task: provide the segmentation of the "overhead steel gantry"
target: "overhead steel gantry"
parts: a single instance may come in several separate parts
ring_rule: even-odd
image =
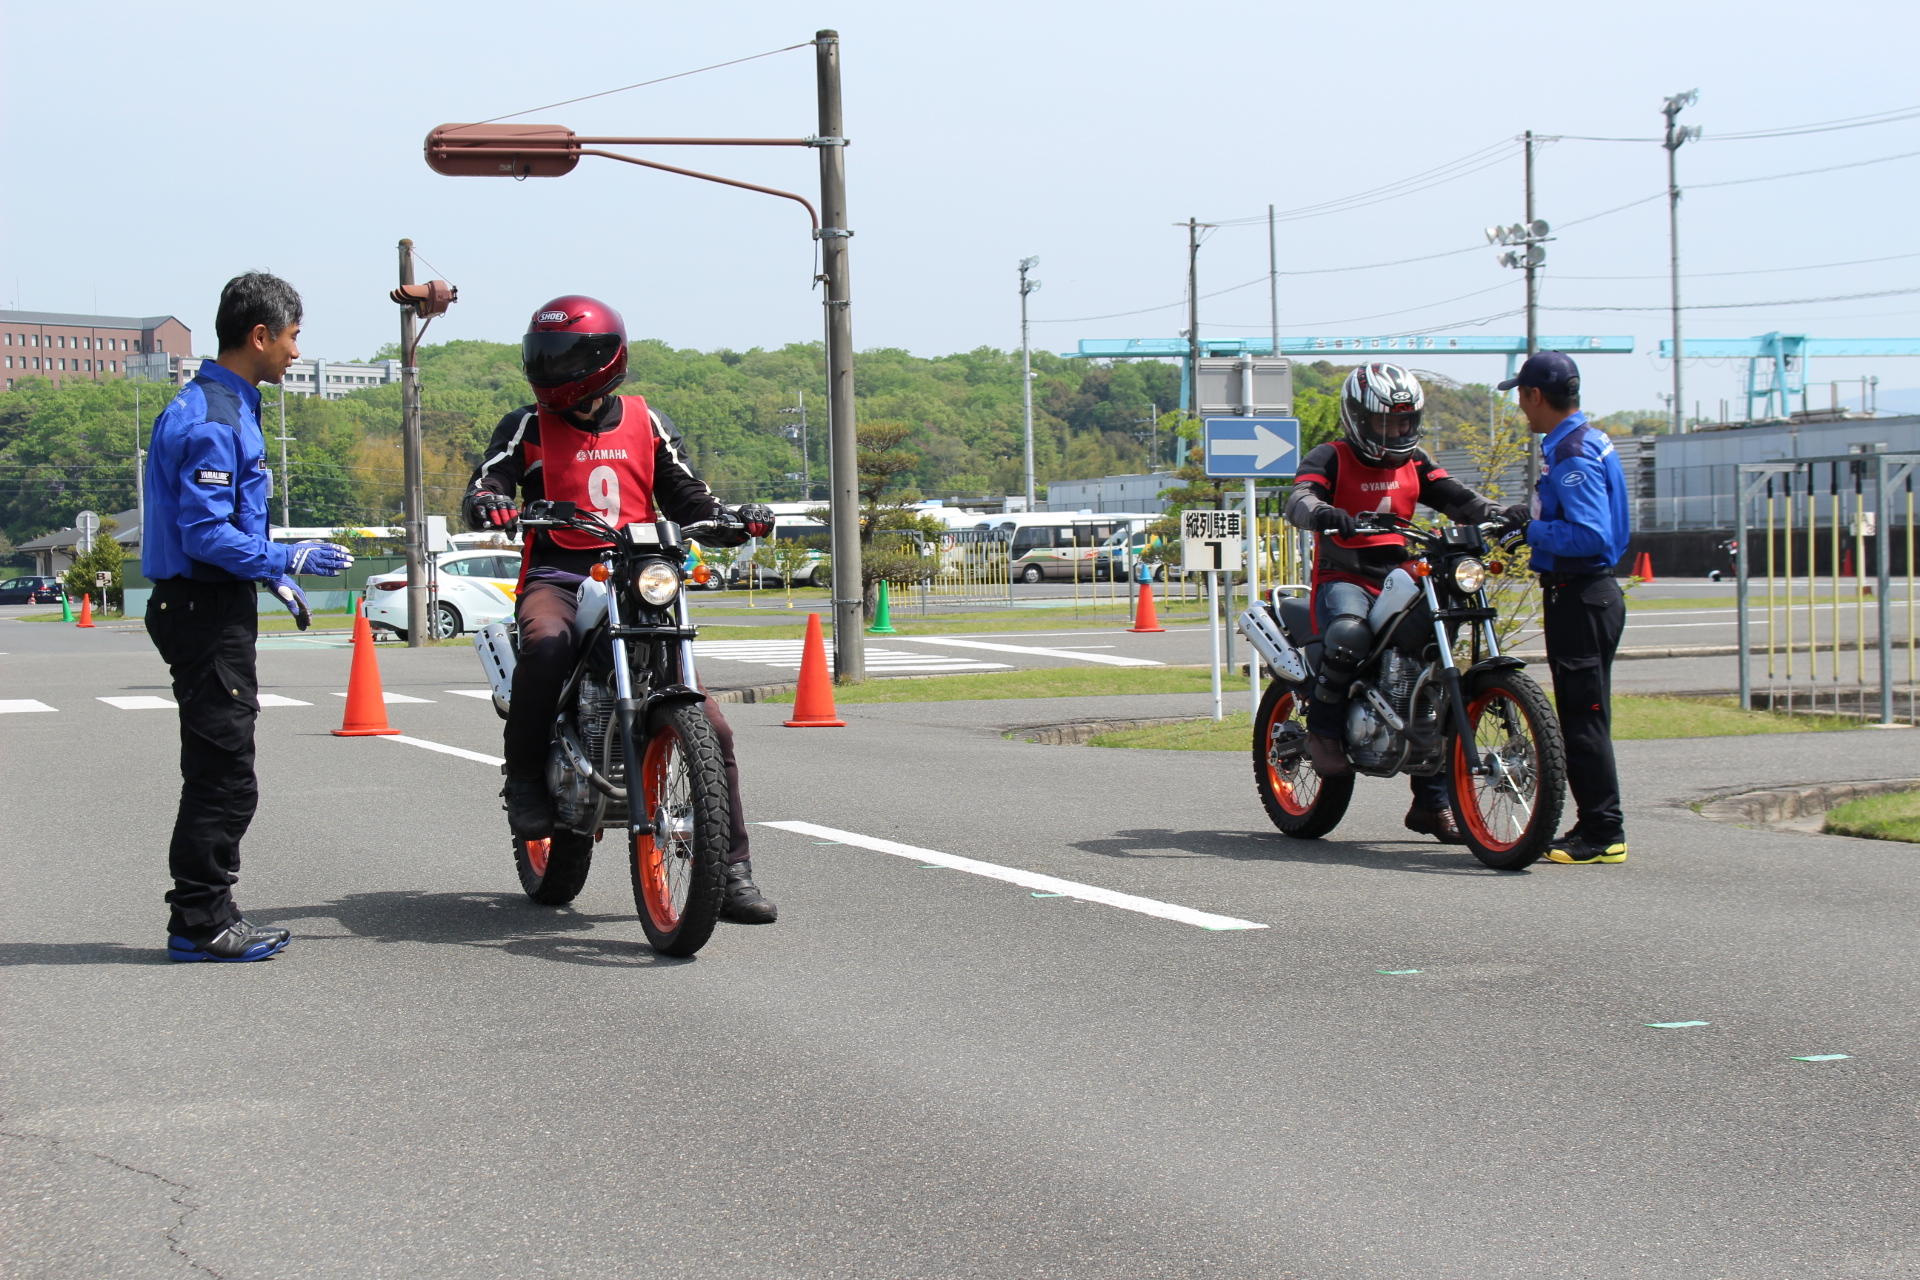
[[[1791,413],[1790,397],[1797,393],[1801,398],[1803,411],[1807,409],[1806,360],[1812,357],[1920,357],[1920,339],[1899,338],[1828,339],[1772,332],[1749,339],[1686,339],[1685,359],[1747,358],[1747,420],[1756,422],[1755,402],[1765,402],[1766,416],[1784,418]],[[1661,340],[1658,354],[1664,359],[1672,359],[1672,341]]]
[[[1281,337],[1280,356],[1359,361],[1380,358],[1402,359],[1440,355],[1506,355],[1508,377],[1512,377],[1528,348],[1525,336],[1431,335],[1388,337]],[[1063,354],[1064,358],[1113,359],[1178,358],[1182,365],[1182,404],[1186,403],[1191,375],[1188,342],[1182,338],[1081,340],[1076,351]],[[1562,351],[1572,354],[1631,354],[1634,341],[1630,336],[1547,335],[1536,338],[1537,349]],[[1256,337],[1203,339],[1199,345],[1201,358],[1274,355],[1271,337]]]

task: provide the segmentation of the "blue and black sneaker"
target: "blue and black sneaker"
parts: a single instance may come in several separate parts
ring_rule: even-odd
[[[183,935],[170,933],[168,941],[168,959],[177,962],[215,961],[220,962],[249,962],[269,959],[284,949],[290,941],[290,933],[283,929],[258,927],[242,918],[204,942]]]

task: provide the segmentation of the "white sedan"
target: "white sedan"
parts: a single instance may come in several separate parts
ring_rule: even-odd
[[[513,616],[521,563],[518,552],[493,550],[443,552],[437,558],[438,603],[431,620],[430,633],[436,639],[449,638]],[[372,578],[367,584],[366,613],[372,628],[407,637],[407,579],[404,566],[396,572]]]

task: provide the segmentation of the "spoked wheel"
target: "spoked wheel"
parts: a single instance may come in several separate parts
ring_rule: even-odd
[[[593,837],[569,831],[558,831],[549,839],[514,841],[514,861],[523,889],[533,902],[549,905],[561,905],[571,902],[583,888],[591,866]]]
[[[697,952],[708,940],[718,919],[724,888],[724,859],[730,843],[729,797],[719,741],[711,723],[697,704],[675,705],[643,746],[637,800],[640,821],[649,824],[631,836],[631,869],[636,907],[651,946],[663,955],[684,956]]]
[[[1256,715],[1252,753],[1256,787],[1269,818],[1282,833],[1298,838],[1316,838],[1332,830],[1342,819],[1350,803],[1355,781],[1352,775],[1331,779],[1322,778],[1314,769],[1304,750],[1306,729],[1300,711],[1302,701],[1290,684],[1276,680],[1268,686]]]
[[[1466,717],[1474,738],[1467,753],[1456,738],[1449,763],[1457,822],[1473,854],[1486,865],[1499,871],[1521,870],[1537,860],[1549,846],[1561,816],[1566,780],[1566,757],[1560,727],[1547,698],[1536,682],[1520,671],[1507,670],[1491,673],[1469,694]],[[1489,766],[1481,774],[1470,772],[1475,759]]]

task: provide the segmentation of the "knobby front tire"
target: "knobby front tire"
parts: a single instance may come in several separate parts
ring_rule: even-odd
[[[1267,687],[1255,718],[1252,757],[1256,788],[1269,818],[1282,833],[1298,838],[1318,838],[1334,829],[1346,813],[1356,781],[1352,775],[1331,779],[1321,778],[1302,749],[1290,754],[1281,752],[1274,740],[1291,722],[1305,732],[1300,712],[1302,701],[1291,684],[1276,680]]]
[[[711,722],[697,703],[674,705],[643,746],[638,786],[629,778],[629,789],[642,807],[638,818],[648,825],[630,836],[630,864],[636,907],[650,944],[662,955],[691,956],[709,940],[718,919],[724,895],[724,860],[731,841],[729,792],[719,741]]]
[[[522,887],[531,901],[546,905],[563,905],[572,901],[584,886],[590,869],[593,847],[593,837],[569,831],[556,831],[552,838],[537,840],[514,839],[514,861]]]
[[[1535,862],[1551,845],[1561,816],[1567,776],[1565,748],[1559,724],[1544,691],[1528,675],[1514,669],[1490,672],[1467,694],[1467,719],[1473,738],[1470,748],[1476,757],[1492,760],[1492,772],[1474,776],[1471,758],[1456,737],[1449,755],[1455,817],[1472,853],[1493,870],[1518,871]]]

